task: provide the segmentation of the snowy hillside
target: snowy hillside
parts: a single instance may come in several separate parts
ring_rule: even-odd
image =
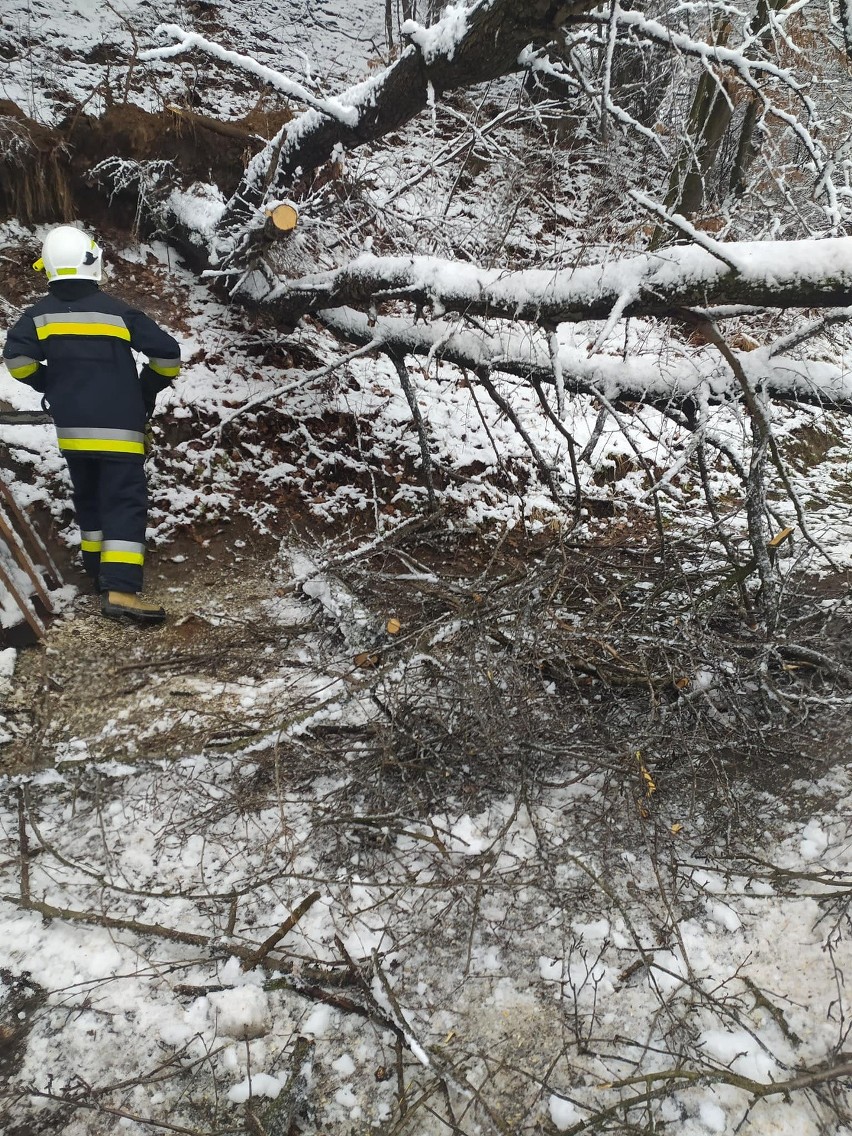
[[[153,632],[104,621],[73,558],[79,535],[52,424],[20,422],[19,412],[42,413],[40,396],[0,368],[0,475],[46,537],[66,576],[43,644],[0,648],[0,1133],[378,1136],[641,1133],[837,1136],[852,1134],[850,758],[850,482],[848,69],[843,25],[811,5],[637,9],[483,0],[460,3],[289,3],[6,0],[0,25],[0,311],[5,326],[41,293],[31,266],[52,223],[72,219],[95,232],[106,251],[106,289],[148,312],[180,341],[185,366],[154,415],[146,591],[169,610],[169,623]],[[299,210],[293,234],[274,234],[266,210],[281,199]],[[13,597],[0,589],[0,637],[20,620]],[[23,590],[29,585],[0,542],[0,561]],[[401,113],[418,80],[422,107]],[[492,38],[477,52],[477,20]]]

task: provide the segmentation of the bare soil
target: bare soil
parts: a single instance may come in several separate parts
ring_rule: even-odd
[[[85,577],[69,566],[67,573],[83,589],[69,612],[51,625],[44,644],[21,650],[10,695],[0,707],[15,738],[0,753],[0,773],[37,769],[58,759],[123,760],[173,757],[211,747],[244,744],[256,731],[256,714],[240,711],[239,685],[256,683],[271,668],[269,656],[279,637],[263,613],[262,603],[275,592],[275,544],[226,525],[199,541],[183,536],[164,551],[149,553],[145,596],[164,605],[170,617],[163,626],[148,628],[106,620],[100,613],[98,597],[86,587]]]
[[[18,106],[7,100],[0,100],[0,219],[14,218],[24,223],[54,223],[85,215],[114,225],[119,218],[128,230],[136,227],[139,184],[130,167],[157,166],[161,186],[180,169],[186,183],[214,181],[228,198],[236,189],[248,159],[293,116],[291,110],[273,100],[262,99],[245,118],[224,123],[202,115],[190,107],[171,105],[154,114],[126,101],[109,107],[101,117],[91,117],[77,108],[57,127],[49,128],[28,118]],[[110,167],[119,174],[116,184],[109,180]],[[91,175],[105,161],[107,173]]]

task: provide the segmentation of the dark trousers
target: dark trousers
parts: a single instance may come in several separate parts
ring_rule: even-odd
[[[138,592],[142,590],[145,534],[148,502],[146,477],[143,463],[131,460],[88,456],[82,457],[65,454],[73,488],[73,500],[78,524],[82,532],[83,562],[86,571],[96,582],[100,591]]]

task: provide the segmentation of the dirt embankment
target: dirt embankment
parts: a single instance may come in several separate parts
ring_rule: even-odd
[[[226,197],[235,191],[247,162],[292,115],[286,108],[257,108],[241,119],[223,123],[176,104],[154,114],[128,102],[111,107],[97,119],[78,109],[53,129],[28,118],[13,102],[0,99],[0,220],[14,218],[25,224],[56,223],[85,216],[91,224],[121,225],[131,230],[139,220],[138,207],[141,193],[146,191],[139,178],[156,164],[158,190],[167,191],[172,184],[215,183]],[[123,173],[117,170],[122,161],[128,163]]]

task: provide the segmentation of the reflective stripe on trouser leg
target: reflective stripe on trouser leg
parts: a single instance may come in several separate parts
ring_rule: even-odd
[[[93,460],[101,469],[99,486],[101,526],[104,534],[100,565],[100,591],[138,592],[142,590],[147,510],[147,488],[143,463],[116,459],[98,458]]]
[[[111,563],[116,564],[128,564],[142,566],[144,562],[144,554],[145,548],[144,544],[129,541],[111,540],[104,540],[101,549],[101,562],[105,564]]]
[[[100,553],[104,535],[101,530],[81,530],[81,548],[83,552]]]
[[[103,533],[99,530],[82,530],[80,543],[83,565],[86,572],[92,579],[97,580],[99,574]]]
[[[99,463],[69,455],[66,459],[72,483],[72,496],[77,522],[81,530],[81,547],[83,566],[87,574],[94,580],[98,579],[100,563],[100,543],[104,537],[101,528],[99,499],[100,495],[99,485],[100,477]]]
[[[57,436],[60,449],[66,456],[70,453],[87,454],[94,456],[109,457],[120,454],[137,457],[144,457],[144,432],[104,428],[83,428],[57,427]]]

